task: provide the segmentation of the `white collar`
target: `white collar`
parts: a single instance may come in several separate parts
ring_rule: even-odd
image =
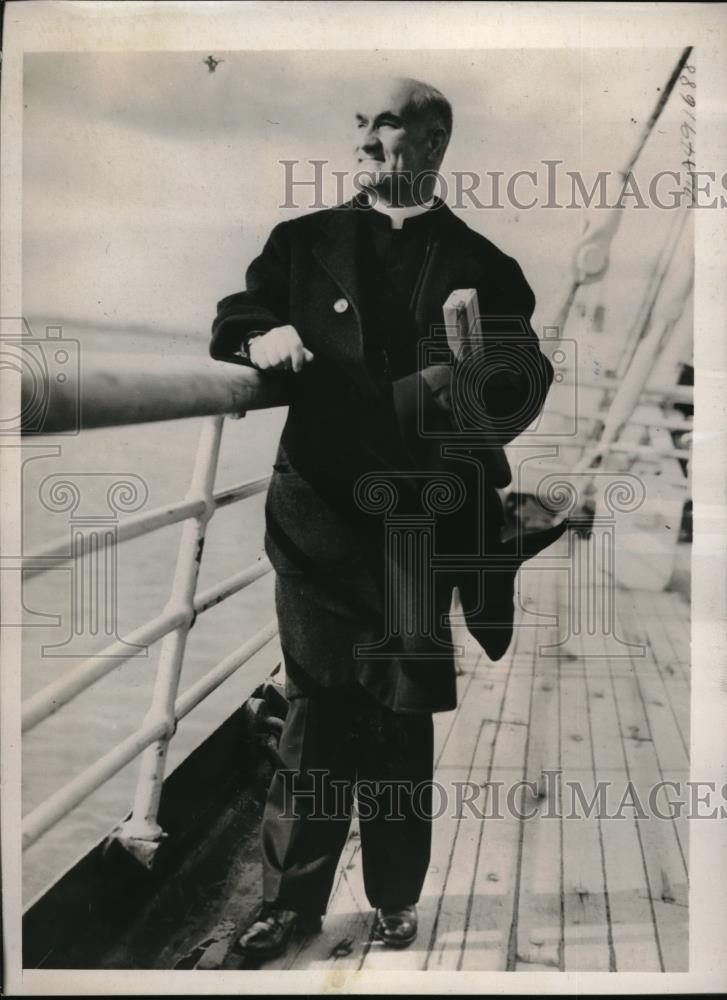
[[[392,229],[398,230],[403,228],[404,220],[410,218],[420,215],[424,213],[433,207],[435,200],[433,196],[427,203],[420,204],[398,208],[393,207],[383,204],[381,200],[377,198],[370,201],[371,207],[390,218]]]

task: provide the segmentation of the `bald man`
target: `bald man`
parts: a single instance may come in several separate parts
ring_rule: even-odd
[[[543,404],[553,374],[530,325],[535,299],[517,263],[459,220],[433,192],[452,129],[451,105],[436,88],[408,79],[362,93],[354,113],[356,165],[361,194],[348,203],[278,224],[246,275],[246,290],[220,301],[210,349],[214,358],[251,364],[271,377],[288,379],[291,402],[266,502],[266,550],[276,571],[276,601],[289,707],[279,749],[281,764],[269,791],[262,827],[263,907],[237,944],[246,957],[257,961],[283,953],[295,933],[320,928],[355,805],[358,812],[365,891],[374,911],[374,937],[393,948],[411,945],[417,934],[417,904],[429,863],[431,838],[432,714],[456,707],[455,668],[447,615],[455,582],[470,600],[471,622],[480,602],[479,576],[431,574],[389,549],[384,516],[377,516],[377,485],[387,484],[398,513],[431,518],[431,493],[421,488],[437,475],[464,485],[465,499],[436,515],[437,543],[466,558],[479,550],[501,555],[503,516],[497,489],[508,484],[510,474],[502,447],[532,421]],[[481,311],[494,319],[489,327],[498,360],[476,384],[485,397],[489,437],[474,463],[471,450],[455,466],[418,433],[420,415],[457,436],[451,401],[458,363],[442,334],[442,305],[454,289],[477,288]],[[512,634],[513,563],[504,574],[484,578],[485,616],[472,631],[493,659],[503,655]],[[421,368],[420,344],[440,332],[443,363]]]

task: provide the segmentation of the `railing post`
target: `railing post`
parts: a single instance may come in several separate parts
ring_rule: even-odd
[[[163,639],[151,704],[146,722],[162,720],[166,723],[165,735],[146,749],[142,758],[131,817],[115,831],[114,836],[124,847],[147,867],[152,866],[155,853],[164,834],[157,820],[169,743],[176,728],[175,708],[187,636],[194,618],[194,601],[207,524],[215,509],[213,491],[224,417],[218,416],[205,421],[201,432],[188,499],[203,499],[206,504],[201,514],[184,522],[172,590],[166,610],[184,610],[185,622]]]

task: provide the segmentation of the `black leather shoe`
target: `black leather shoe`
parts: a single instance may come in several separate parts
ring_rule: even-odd
[[[296,930],[309,933],[321,931],[321,917],[304,915],[295,911],[279,908],[273,905],[264,905],[259,914],[240,937],[234,950],[247,957],[262,959],[278,957],[285,952]]]
[[[373,933],[376,939],[391,947],[398,948],[404,948],[408,946],[416,939],[418,928],[418,920],[415,906],[408,906],[398,909],[377,909],[376,913]]]

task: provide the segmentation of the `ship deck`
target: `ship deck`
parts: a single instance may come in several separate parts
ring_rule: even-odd
[[[541,655],[560,630],[551,623],[519,628],[511,655],[494,664],[469,644],[461,665],[459,709],[437,718],[436,779],[448,795],[449,807],[435,822],[431,863],[419,907],[420,928],[417,942],[405,951],[391,952],[371,940],[372,912],[363,893],[357,831],[351,832],[322,934],[301,942],[273,966],[283,969],[337,968],[375,970],[679,971],[688,969],[688,849],[686,820],[637,817],[631,787],[648,812],[649,790],[660,782],[688,780],[689,714],[689,635],[687,603],[675,592],[617,591],[617,636],[644,648],[642,657],[627,648],[611,655],[583,657],[583,637],[572,637],[554,657]],[[523,572],[523,604],[555,615],[564,595],[545,572]],[[471,782],[470,789],[502,782],[500,809],[474,798],[484,818],[475,816],[460,793],[460,809],[452,808],[454,782]],[[604,817],[571,808],[570,782],[577,782],[589,802],[599,782],[609,782]],[[533,783],[514,810],[507,809],[506,791],[521,779]],[[554,776],[543,776],[543,770],[562,771],[559,809]]]
[[[685,782],[688,777],[689,719],[689,614],[687,600],[677,592],[616,591],[616,630],[611,639],[571,635],[561,648],[546,650],[568,631],[562,623],[566,581],[537,570],[521,573],[523,615],[510,654],[492,664],[469,639],[461,661],[459,709],[436,717],[436,779],[444,791],[442,817],[435,819],[431,863],[419,906],[420,929],[416,944],[401,952],[383,948],[371,939],[372,913],[363,891],[358,833],[354,822],[321,934],[297,941],[286,955],[265,968],[371,970],[679,971],[688,969],[688,847],[686,818],[657,818],[648,804],[650,790],[663,781]],[[577,783],[588,804],[601,781],[606,808],[587,815],[570,783]],[[531,782],[513,809],[508,809],[507,792],[520,780]],[[655,803],[664,817],[669,813],[664,796]],[[530,609],[538,608],[537,624],[528,628]],[[499,783],[501,803],[497,809],[493,787]],[[234,956],[228,955],[223,967],[234,967]],[[557,789],[555,771],[563,772]]]
[[[440,816],[434,819],[431,863],[418,908],[420,926],[417,941],[405,951],[386,949],[372,939],[372,911],[364,895],[358,833],[354,819],[321,933],[297,939],[284,957],[263,966],[272,970],[349,970],[677,971],[688,969],[688,846],[686,817],[668,818],[667,794],[652,798],[659,782],[686,782],[689,770],[689,605],[678,589],[659,592],[616,589],[614,635],[571,635],[564,609],[575,601],[566,574],[535,569],[521,571],[521,610],[511,651],[498,663],[490,662],[463,630],[457,636],[465,645],[458,678],[460,693],[458,710],[436,716],[436,780],[442,788]],[[192,880],[194,892],[181,891],[179,883],[136,924],[132,935],[105,957],[105,967],[234,969],[247,967],[234,952],[233,943],[259,904],[260,878],[254,831],[238,836],[234,808],[228,815],[229,829]],[[600,785],[603,800],[588,812]],[[513,799],[515,784],[529,781]]]

